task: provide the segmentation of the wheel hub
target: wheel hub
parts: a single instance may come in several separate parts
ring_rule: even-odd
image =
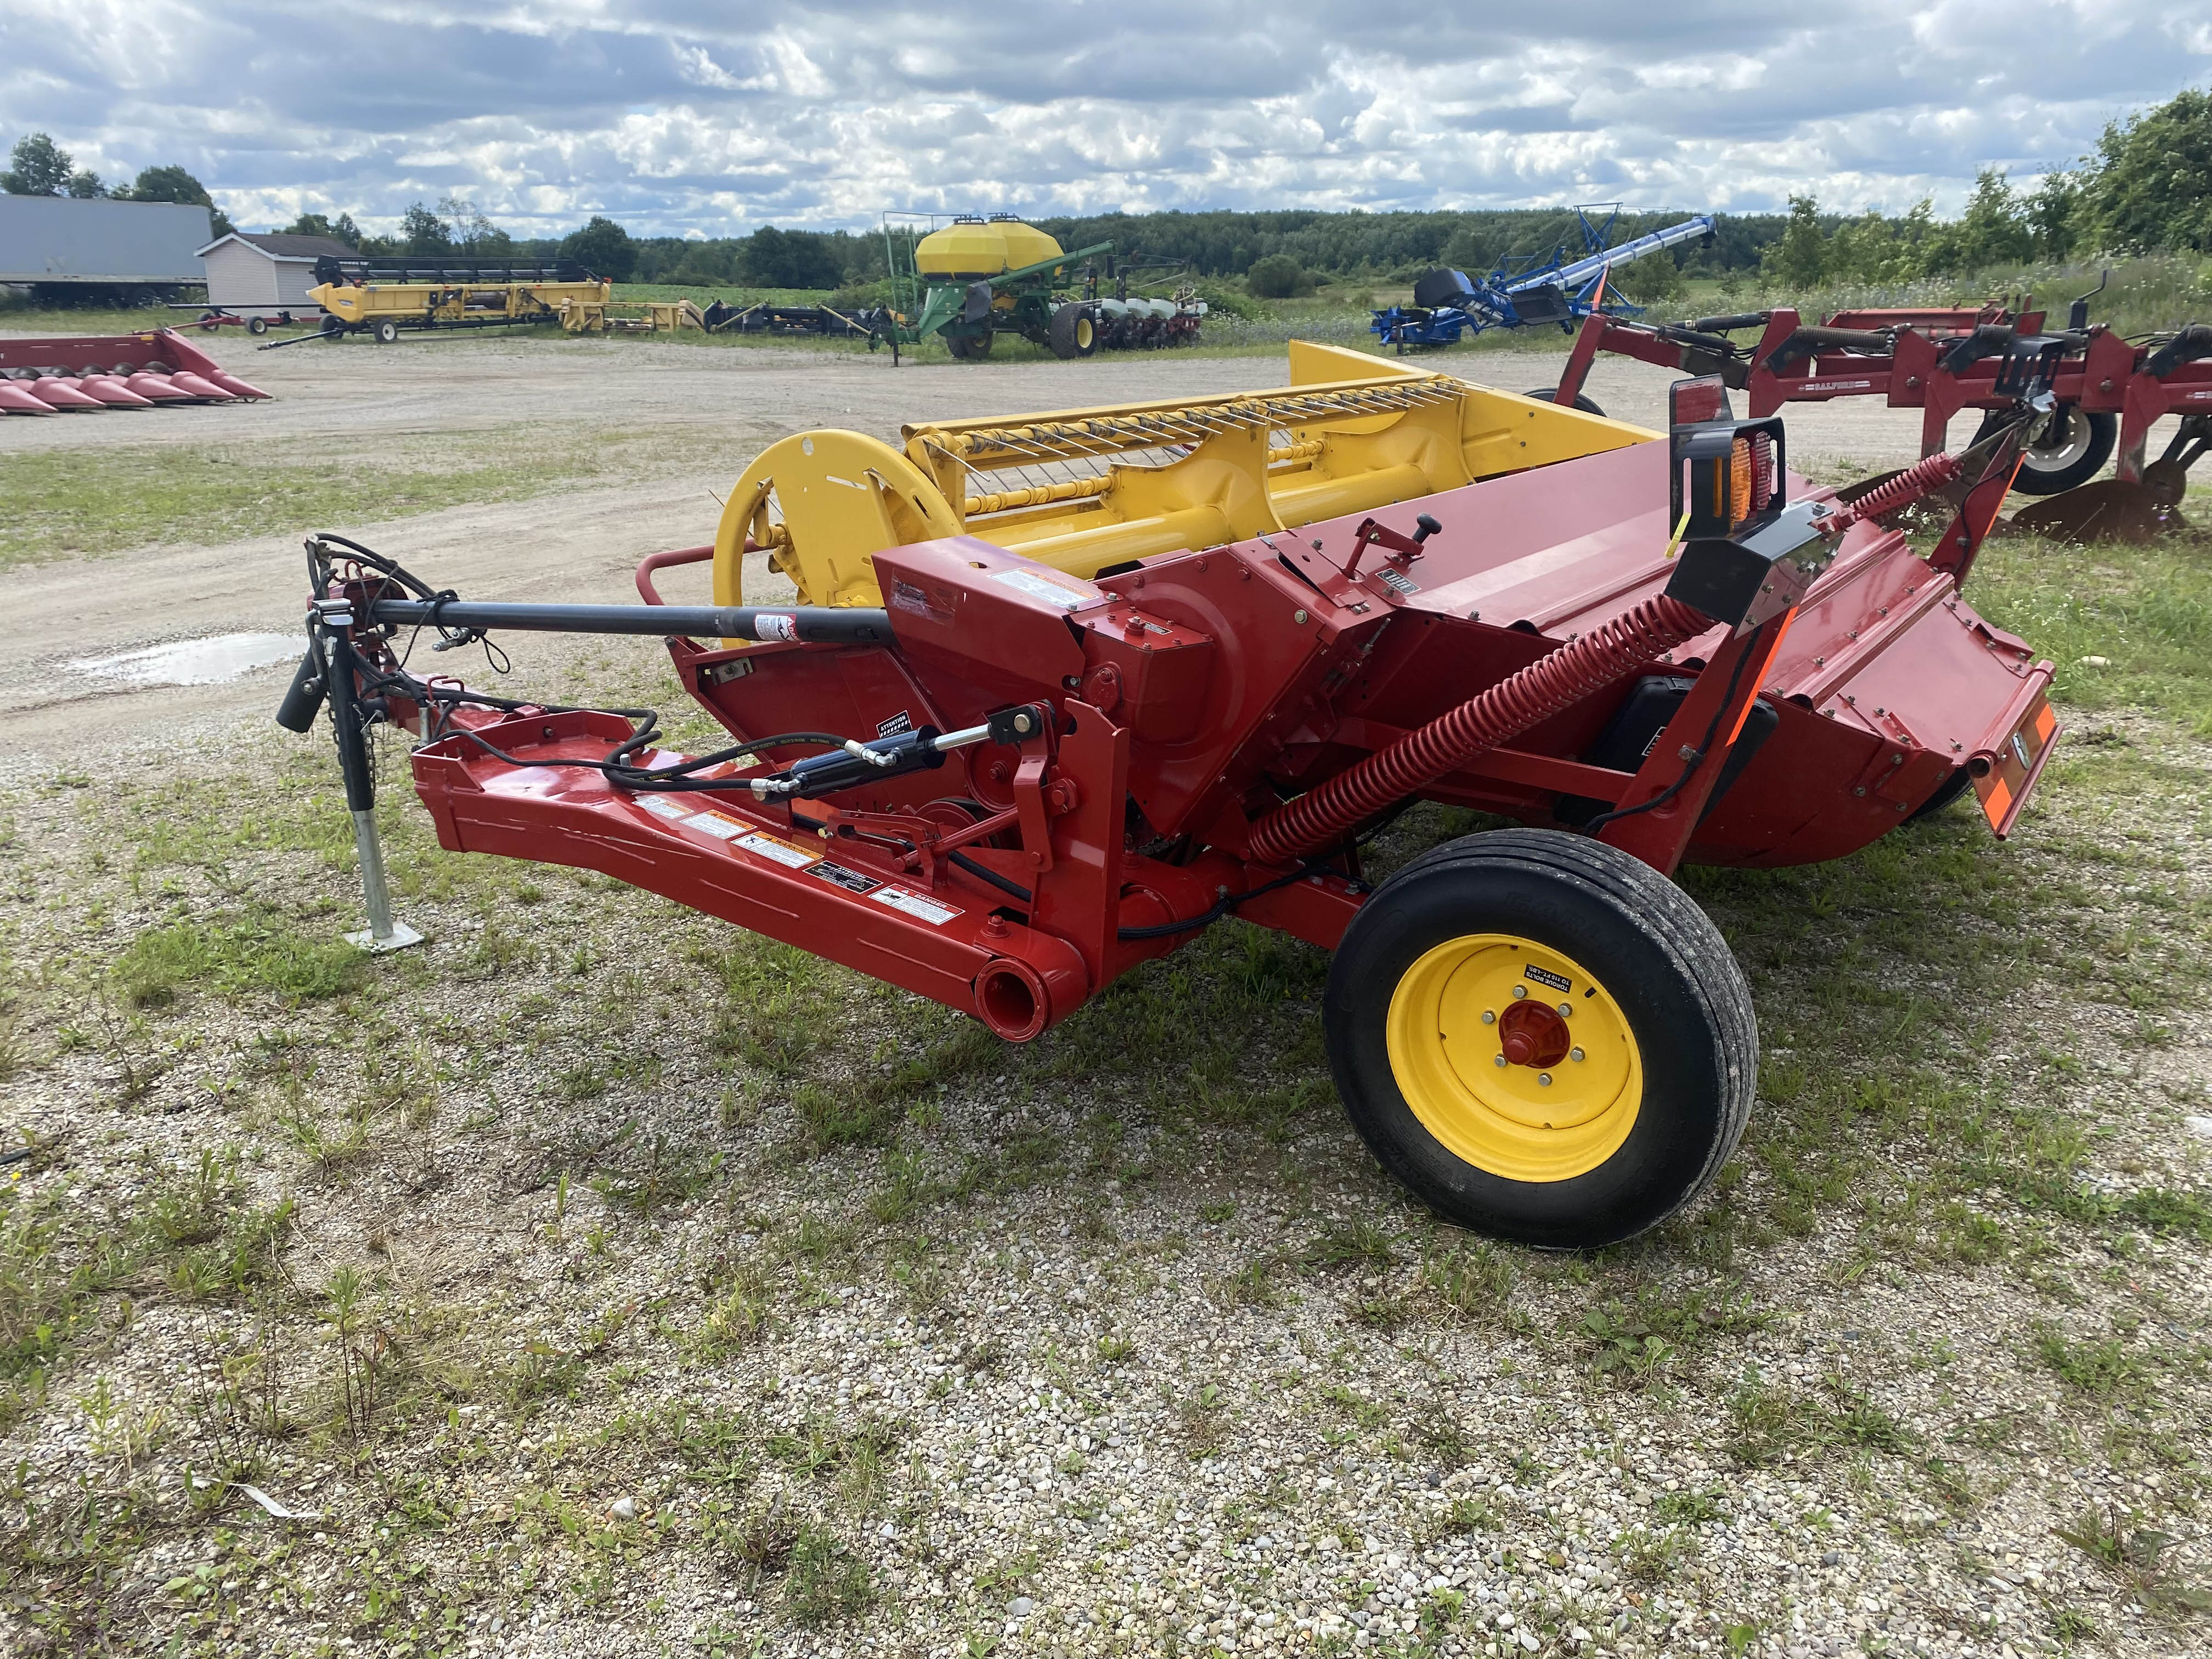
[[[1568,1057],[1571,1046],[1567,1021],[1547,1004],[1526,999],[1515,1002],[1498,1017],[1501,1051],[1509,1065],[1543,1069],[1555,1066]]]
[[[1391,1066],[1403,1098],[1424,1127],[1462,1160],[1496,1176],[1526,1182],[1561,1181],[1583,1173],[1613,1156],[1634,1126],[1644,1090],[1640,1058],[1625,1015],[1608,992],[1575,960],[1534,940],[1493,933],[1464,935],[1428,951],[1405,973],[1393,995],[1386,1024]]]

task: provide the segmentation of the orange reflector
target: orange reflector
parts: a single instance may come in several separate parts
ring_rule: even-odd
[[[2047,744],[2057,727],[2057,721],[2048,704],[2045,703],[2038,709],[2035,718],[2035,728],[2039,744]]]
[[[1747,439],[1738,438],[1732,442],[1729,471],[1727,518],[1732,529],[1749,517],[1753,508],[1753,460],[1750,443]]]
[[[2013,792],[2002,777],[1993,774],[1987,792],[1982,796],[1982,803],[1986,818],[1993,830],[2000,830],[2013,800]]]

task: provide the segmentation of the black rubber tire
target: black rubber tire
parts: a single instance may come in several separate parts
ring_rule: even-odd
[[[317,330],[322,335],[334,337],[344,332],[345,326],[342,319],[336,315],[325,313],[319,320]]]
[[[1048,327],[1048,343],[1054,356],[1065,361],[1094,356],[1098,345],[1098,328],[1096,315],[1090,306],[1077,301],[1060,306],[1050,313]]]
[[[256,336],[264,335],[268,331],[270,325],[265,318],[257,315],[248,319],[246,325],[249,334]]]
[[[982,361],[989,356],[995,340],[995,332],[987,331],[978,334],[969,335],[950,333],[944,336],[948,349],[956,359],[964,361]]]
[[[1902,820],[1905,824],[1915,823],[1942,812],[1968,790],[1972,781],[1968,768],[1956,767],[1920,806]]]
[[[1603,416],[1606,411],[1585,394],[1577,393],[1571,406],[1581,411]],[[1556,402],[1557,386],[1534,390],[1523,395],[1545,402]]]
[[[2024,457],[2013,484],[2013,493],[2040,496],[2056,495],[2090,482],[2101,472],[2115,449],[2118,426],[2117,416],[2063,405],[2053,416],[2062,413],[2069,418],[2070,440],[2072,422],[2087,422],[2086,444],[2063,465],[2038,466],[2033,448]],[[1999,411],[1992,411],[1984,417],[1974,437],[1978,442],[2010,417]]]
[[[371,331],[373,337],[377,343],[386,344],[396,343],[400,331],[397,323],[389,319],[384,319],[373,324]]]
[[[1331,1069],[1354,1127],[1387,1171],[1443,1218],[1480,1232],[1540,1247],[1589,1249],[1632,1237],[1676,1213],[1712,1181],[1739,1140],[1755,1095],[1759,1039],[1748,985],[1718,930],[1686,894],[1634,857],[1589,838],[1551,830],[1512,829],[1461,838],[1419,858],[1385,882],[1357,914],[1333,958],[1323,1006]],[[1561,950],[1601,980],[1620,1009],[1640,1050],[1645,1082],[1636,1121],[1619,1149],[1596,1167],[1565,1181],[1527,1182],[1490,1173],[1462,1160],[1428,1132],[1405,1099],[1388,1054],[1387,1013],[1404,973],[1432,947],[1474,932],[1510,933]]]

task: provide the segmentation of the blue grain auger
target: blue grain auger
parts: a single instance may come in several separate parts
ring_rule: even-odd
[[[1375,311],[1370,330],[1398,349],[1443,347],[1488,329],[1555,324],[1569,333],[1595,310],[1625,318],[1639,315],[1644,308],[1606,295],[1613,268],[1694,239],[1711,240],[1716,220],[1705,214],[1609,247],[1607,241],[1621,211],[1621,204],[1579,205],[1575,210],[1587,252],[1570,263],[1565,247],[1555,247],[1548,258],[1535,254],[1506,257],[1488,276],[1474,280],[1458,270],[1446,268],[1428,271],[1415,283],[1413,305]],[[1593,223],[1590,215],[1602,208],[1607,213],[1601,224]]]

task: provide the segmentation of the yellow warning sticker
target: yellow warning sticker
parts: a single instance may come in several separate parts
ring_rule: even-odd
[[[736,842],[738,846],[791,869],[805,869],[820,861],[817,854],[775,837],[757,831],[744,836]]]

